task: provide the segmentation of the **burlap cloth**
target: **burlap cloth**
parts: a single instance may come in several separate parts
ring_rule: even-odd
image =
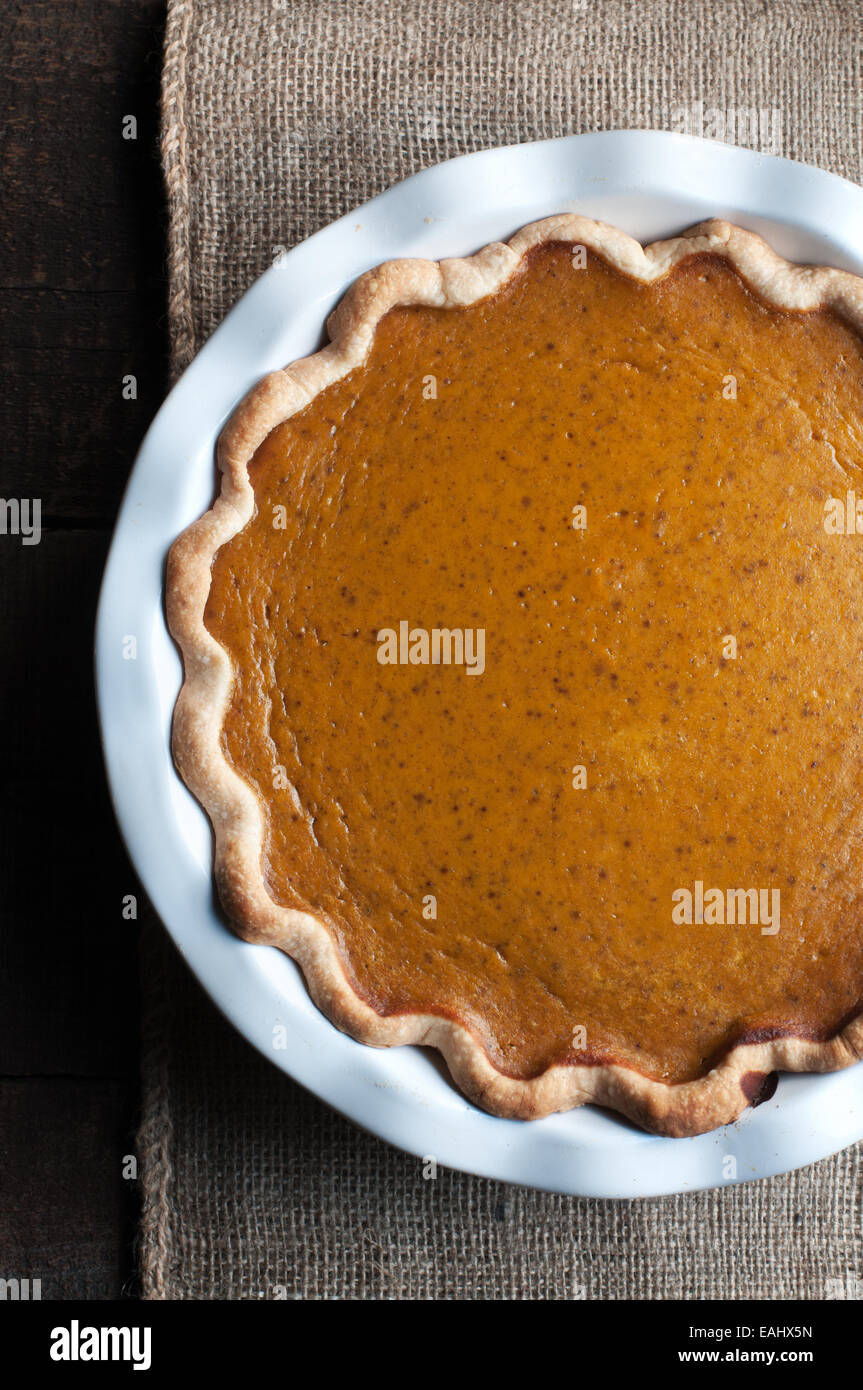
[[[863,15],[853,0],[756,3],[752,0],[529,0],[519,4],[477,0],[173,0],[169,8],[164,74],[164,158],[170,210],[170,318],[176,370],[187,363],[238,297],[272,261],[274,246],[290,246],[404,176],[450,156],[483,147],[597,129],[641,127],[704,129],[805,160],[859,181],[863,172]],[[354,1128],[263,1061],[222,1021],[154,927],[145,956],[146,1031],[140,1160],[143,1195],[141,1274],[145,1298],[296,1298],[825,1298],[829,1279],[852,1280],[862,1272],[861,1146],[789,1177],[663,1200],[600,1202],[547,1195],[448,1172],[425,1182],[419,1163]],[[711,107],[723,113],[724,129],[709,126]],[[764,113],[747,131],[746,111]]]

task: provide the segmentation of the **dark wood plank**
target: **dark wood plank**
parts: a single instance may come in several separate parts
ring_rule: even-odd
[[[0,243],[5,247],[0,275],[0,428],[4,441],[3,495],[40,496],[47,516],[110,525],[143,430],[164,395],[166,346],[162,195],[158,157],[158,89],[164,3],[160,0],[31,0],[4,8],[0,29],[4,79],[0,95]],[[121,383],[128,373],[137,376],[138,400],[124,401]],[[123,117],[137,117],[137,140],[122,139]]]
[[[0,683],[0,720],[8,735],[0,744],[0,792],[4,832],[0,839],[0,1001],[0,1074],[76,1074],[119,1077],[135,1075],[137,1042],[137,922],[123,919],[123,896],[140,893],[116,828],[105,783],[95,710],[92,664],[94,611],[108,542],[105,533],[48,530],[37,545],[27,546],[14,536],[0,536],[0,643],[6,672],[15,676]]]
[[[121,1083],[50,1079],[0,1080],[0,1277],[41,1281],[41,1299],[108,1299],[135,1292],[133,1247],[137,1183],[123,1178],[124,1155],[132,1153],[129,1120],[134,1102],[129,1088]]]
[[[110,1298],[133,1286],[135,1189],[119,1176],[135,1116],[138,1024],[136,923],[123,920],[122,897],[139,891],[114,824],[104,780],[94,709],[92,642],[95,603],[111,526],[138,444],[167,386],[163,212],[158,153],[158,95],[165,0],[26,0],[0,5],[0,245],[0,426],[5,443],[0,493],[5,498],[41,498],[43,537],[37,546],[0,533],[0,646],[4,659],[0,688],[2,803],[0,926],[0,1277],[41,1278],[43,1298]],[[123,400],[123,376],[137,376],[137,400]],[[126,115],[137,117],[137,140],[122,140]]]

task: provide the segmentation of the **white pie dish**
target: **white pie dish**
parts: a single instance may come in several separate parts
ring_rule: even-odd
[[[645,241],[671,234],[709,216],[721,216],[762,233],[782,255],[863,272],[863,192],[842,180],[791,162],[677,135],[635,132],[575,137],[468,156],[420,174],[315,235],[261,277],[209,342],[163,406],[145,440],[125,498],[106,572],[97,631],[97,677],[106,759],[120,824],[143,884],[182,952],[210,994],[245,1036],[292,1076],[368,1129],[421,1156],[433,1155],[444,1165],[546,1188],[598,1196],[632,1196],[718,1185],[787,1170],[828,1154],[863,1136],[863,1074],[860,1067],[827,1077],[782,1077],[775,1098],[727,1129],[684,1141],[644,1136],[617,1118],[589,1108],[529,1124],[495,1119],[480,1112],[455,1091],[433,1054],[414,1048],[373,1051],[340,1034],[311,1004],[294,963],[276,951],[239,942],[225,927],[213,903],[209,823],[175,774],[167,745],[171,713],[180,681],[179,659],[165,628],[161,593],[165,552],[176,534],[209,505],[213,494],[213,442],[229,409],[259,376],[315,348],[326,314],[359,272],[386,259],[407,255],[463,255],[548,213],[573,210],[616,224]],[[274,1026],[286,1029],[287,1047],[273,1049]],[[137,638],[136,660],[123,656],[127,636]]]

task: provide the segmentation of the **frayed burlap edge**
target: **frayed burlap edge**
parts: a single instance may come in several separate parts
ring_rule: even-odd
[[[168,1299],[171,1254],[172,1204],[171,1199],[173,1126],[170,1102],[169,1062],[174,1002],[167,944],[161,925],[152,916],[143,923],[140,948],[142,975],[150,982],[142,1022],[142,1119],[136,1138],[140,1180],[141,1212],[138,1244],[142,1298],[156,1300]],[[171,347],[170,372],[174,382],[196,353],[191,297],[190,212],[186,118],[186,58],[194,7],[193,0],[175,0],[168,8],[164,52],[161,100],[162,139],[161,149],[168,209],[167,267],[168,277],[168,309]]]
[[[194,8],[193,0],[174,0],[168,10],[162,82],[162,157],[169,218],[167,257],[168,283],[168,308],[171,342],[171,376],[174,381],[194,358],[196,349],[191,297],[190,210],[186,104],[186,70],[188,42]]]
[[[143,922],[140,949],[142,978],[148,981],[148,994],[143,1013],[142,1038],[142,1119],[136,1138],[140,1180],[141,1209],[138,1247],[142,1295],[144,1299],[166,1300],[171,1276],[171,1235],[175,1215],[170,1194],[173,1178],[172,1152],[173,1126],[170,1099],[169,1063],[174,1011],[173,978],[168,944],[161,925],[152,913]]]

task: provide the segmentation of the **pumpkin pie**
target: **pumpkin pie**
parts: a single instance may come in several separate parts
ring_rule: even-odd
[[[360,277],[330,317],[327,346],[261,381],[239,405],[218,442],[221,489],[211,509],[174,543],[167,573],[167,613],[186,673],[174,716],[174,760],[214,824],[216,880],[228,918],[242,938],[279,946],[299,963],[316,1004],[340,1028],[367,1044],[438,1047],[462,1091],[494,1114],[528,1119],[593,1101],[655,1132],[688,1136],[732,1120],[762,1096],[774,1071],[833,1071],[863,1055],[863,500],[863,281],[843,271],[790,265],[753,234],[717,220],[644,248],[620,230],[573,215],[540,221],[466,259],[391,261]]]

